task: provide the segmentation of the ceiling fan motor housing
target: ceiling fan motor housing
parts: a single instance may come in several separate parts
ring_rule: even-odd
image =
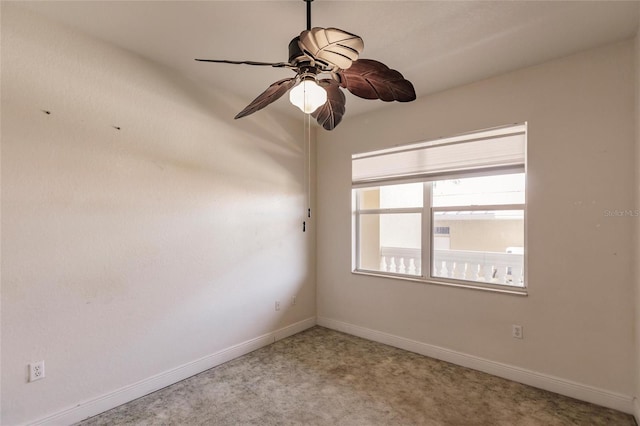
[[[289,53],[289,63],[296,66],[300,62],[309,60],[300,48],[298,42],[299,44],[300,37],[296,37],[291,40],[288,47]]]

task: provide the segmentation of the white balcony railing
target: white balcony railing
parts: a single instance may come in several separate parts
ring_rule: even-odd
[[[432,276],[437,277],[480,282],[491,284],[500,284],[520,287],[524,287],[524,254],[454,250],[434,250],[434,262],[432,268]],[[416,249],[392,247],[381,247],[380,271],[421,276],[422,275],[420,250]]]
[[[380,271],[421,276],[421,253],[420,249],[393,247],[381,247]]]

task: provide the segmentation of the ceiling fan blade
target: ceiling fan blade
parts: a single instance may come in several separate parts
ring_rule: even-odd
[[[386,102],[394,101],[407,102],[415,100],[416,98],[415,90],[411,82],[405,79],[400,72],[389,68],[381,62],[369,59],[357,59],[349,69],[344,69],[337,72],[341,81],[341,86],[345,88],[355,95],[362,98],[369,99],[380,99]]]
[[[327,102],[311,114],[324,129],[328,130],[332,130],[340,123],[345,112],[345,106],[346,98],[339,85],[335,80],[329,79],[321,79],[317,83],[327,91]]]
[[[325,28],[315,27],[310,30],[306,30],[301,33],[299,37],[299,47],[303,52],[319,62],[330,66],[345,69],[349,68],[353,61],[357,60],[360,53],[364,47],[363,40],[357,35],[335,28]]]
[[[246,107],[233,118],[237,119],[247,116],[267,106],[281,97],[285,93],[294,86],[297,81],[295,77],[280,80],[272,84],[262,93],[257,97]]]
[[[235,64],[239,64],[254,65],[261,66],[282,67],[291,68],[294,66],[290,64],[282,62],[277,63],[273,63],[253,61],[234,61],[228,60],[206,59],[195,59],[196,61],[205,62],[222,63]]]

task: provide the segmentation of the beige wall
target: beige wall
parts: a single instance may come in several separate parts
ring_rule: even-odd
[[[640,218],[635,221],[636,231],[636,237],[634,257],[636,259],[635,264],[636,295],[635,302],[635,325],[636,353],[635,351],[636,366],[635,413],[636,421],[640,423],[640,261],[637,260],[640,258]],[[640,210],[640,25],[635,39],[636,79],[636,113],[635,117],[636,121],[636,177],[635,181],[636,185],[635,209]]]
[[[302,145],[299,139],[299,124],[265,110],[246,120],[231,119],[247,102],[218,91],[209,93],[165,68],[22,11],[19,7],[3,1],[1,30],[2,124],[2,342],[1,351],[2,425],[27,423],[162,374],[277,329],[315,315],[314,219],[307,233],[302,233],[304,202]],[[40,360],[46,363],[46,379],[27,384],[27,363]],[[283,308],[275,313],[274,300],[283,300]],[[296,306],[287,303],[297,294]]]
[[[631,40],[593,50],[418,99],[414,103],[389,105],[374,113],[356,117],[349,116],[335,131],[318,133],[318,180],[319,230],[317,264],[319,317],[374,330],[532,371],[624,396],[628,404],[636,389],[632,373],[635,367],[633,276],[633,219],[606,217],[603,210],[632,208],[635,191],[634,47]],[[525,121],[529,122],[527,236],[529,297],[521,297],[351,274],[350,269],[350,180],[351,154],[410,142],[433,139],[489,127]],[[519,340],[511,338],[511,324],[523,324],[526,338]],[[360,102],[351,95],[347,103]],[[404,74],[411,80],[411,69]]]

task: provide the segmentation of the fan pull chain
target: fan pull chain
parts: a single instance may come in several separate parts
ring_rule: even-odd
[[[305,117],[303,121],[303,132],[304,136],[303,149],[303,162],[304,186],[306,194],[305,201],[307,218],[311,218],[311,128],[311,118],[310,114],[305,114]],[[303,223],[303,232],[306,232],[306,219]]]
[[[304,136],[303,147],[303,168],[304,180],[303,184],[306,192],[306,209],[307,218],[311,219],[311,140],[311,114],[304,114],[303,125],[303,132]],[[303,221],[303,232],[306,232],[306,221]],[[309,7],[311,0],[306,0]],[[303,97],[306,99],[306,92]]]
[[[311,218],[311,115],[307,113],[307,123],[306,127],[307,133],[307,140],[306,138],[307,146],[307,154],[306,158],[307,162],[307,211],[308,218]]]
[[[306,181],[307,179],[307,163],[306,159],[307,155],[307,146],[306,142],[307,132],[306,130],[307,126],[307,116],[305,113],[303,120],[303,185],[305,193],[305,199],[304,204],[308,209],[308,199],[307,192],[308,186]],[[306,220],[303,220],[303,232],[306,232]]]

